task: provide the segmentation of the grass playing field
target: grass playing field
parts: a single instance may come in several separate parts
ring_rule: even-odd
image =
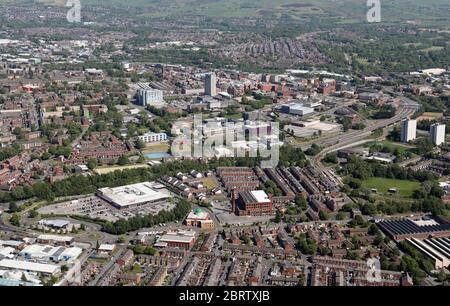
[[[160,143],[156,144],[147,144],[147,146],[141,151],[145,154],[150,153],[164,153],[168,152],[170,147],[168,143]]]
[[[371,178],[362,182],[362,187],[369,189],[377,189],[377,191],[387,194],[390,188],[397,188],[398,192],[397,195],[404,197],[411,197],[414,191],[420,188],[420,183],[418,182],[403,180],[399,180],[383,178]]]
[[[140,168],[145,168],[150,167],[146,164],[135,164],[137,165],[120,166],[116,166],[97,168],[96,167],[95,172],[101,175],[101,174],[105,174],[116,171],[117,170],[133,169]]]

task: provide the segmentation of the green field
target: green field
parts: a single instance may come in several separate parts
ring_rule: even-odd
[[[201,179],[202,182],[205,187],[209,189],[207,190],[211,190],[217,187],[218,187],[218,185],[216,181],[214,179],[210,177],[206,177],[206,178]]]
[[[383,178],[372,178],[362,181],[362,187],[369,189],[377,189],[377,191],[387,194],[390,188],[397,188],[398,192],[397,194],[403,197],[411,197],[414,191],[420,188],[420,183],[418,182],[403,180],[399,180]]]
[[[151,153],[159,153],[164,152],[164,153],[168,152],[170,148],[170,144],[168,143],[157,143],[155,144],[147,144],[145,148],[141,150],[144,154]]]
[[[95,169],[94,171],[98,174],[103,175],[101,174],[105,174],[119,170],[122,171],[122,170],[131,169],[143,168],[147,168],[150,167],[146,164],[134,164],[136,165],[118,166],[114,166],[100,167]]]

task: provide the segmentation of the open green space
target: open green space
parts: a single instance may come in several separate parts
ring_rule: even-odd
[[[420,188],[420,183],[414,181],[400,180],[374,177],[369,179],[362,181],[362,187],[370,190],[375,189],[380,192],[387,194],[390,188],[395,188],[398,190],[397,195],[404,197],[411,197],[414,191]]]
[[[109,166],[96,168],[94,171],[98,174],[105,174],[119,170],[122,171],[122,170],[131,169],[143,168],[147,168],[150,167],[146,164],[133,164],[135,165],[117,166]]]

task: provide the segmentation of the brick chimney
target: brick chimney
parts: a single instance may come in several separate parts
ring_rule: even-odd
[[[232,189],[231,194],[231,213],[235,214],[236,212],[236,190],[234,189]]]

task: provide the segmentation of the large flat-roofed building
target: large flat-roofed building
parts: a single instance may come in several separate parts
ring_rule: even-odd
[[[447,269],[450,265],[450,240],[447,236],[443,238],[434,238],[422,240],[416,239],[415,238],[407,239],[407,241],[415,247],[422,253],[433,261],[436,269]]]
[[[34,272],[41,273],[48,275],[54,275],[58,274],[61,270],[60,266],[51,264],[45,264],[25,261],[17,260],[4,259],[0,261],[0,269],[15,270],[30,272]]]
[[[256,216],[273,215],[273,204],[271,198],[267,195],[265,191],[259,190],[253,191],[243,191],[238,193],[237,200],[235,195],[233,196],[232,203],[232,209],[235,214],[239,216]]]
[[[415,221],[407,219],[402,219],[400,220],[396,220],[382,221],[377,223],[381,230],[391,238],[397,241],[401,241],[407,239],[413,238],[422,239],[426,239],[432,237],[436,238],[449,237],[450,235],[450,224],[441,224],[432,219],[430,220],[423,220]]]
[[[144,205],[159,202],[173,197],[167,192],[163,192],[158,190],[160,186],[154,183],[149,182],[140,183],[113,188],[102,188],[98,190],[97,195],[115,207],[119,209],[123,209],[132,208]]]
[[[156,89],[153,88],[148,85],[143,83],[139,83],[138,85],[137,83],[138,91],[138,101],[139,105],[145,106],[149,105],[156,106],[160,106],[164,104],[163,95],[163,91]]]
[[[82,253],[82,249],[77,247],[72,247],[68,248],[61,246],[56,247],[45,245],[34,244],[26,247],[18,254],[24,258],[36,260],[49,260],[57,262],[62,261],[69,261],[77,259]]]
[[[190,249],[194,244],[196,240],[196,232],[194,231],[181,231],[177,232],[169,232],[162,236],[160,238],[155,246],[158,246],[180,248]]]
[[[48,234],[44,234],[38,236],[36,241],[39,243],[46,244],[66,245],[70,245],[74,242],[74,238],[69,236],[61,236]]]
[[[297,103],[296,102],[287,104],[281,106],[281,112],[293,115],[303,116],[314,113],[314,109],[310,107],[308,107],[301,103]]]
[[[166,133],[154,133],[151,132],[138,136],[138,139],[144,142],[145,143],[149,143],[156,142],[165,141],[169,138],[168,137]]]

